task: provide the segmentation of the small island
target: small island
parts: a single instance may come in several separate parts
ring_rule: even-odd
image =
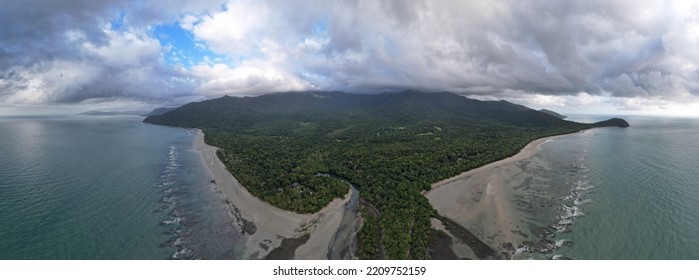
[[[309,222],[323,223],[307,216],[332,206],[332,201],[349,201],[350,183],[359,193],[357,241],[354,257],[362,259],[428,259],[454,255],[445,249],[445,231],[470,245],[477,259],[501,259],[501,254],[447,217],[439,214],[423,194],[431,190],[433,184],[485,165],[516,155],[534,140],[599,127],[628,127],[628,123],[620,118],[592,124],[577,123],[506,101],[478,101],[448,92],[432,93],[406,91],[399,93],[361,95],[336,92],[297,92],[272,94],[246,98],[226,97],[188,104],[163,114],[146,117],[146,123],[202,129],[207,144],[217,147],[216,156],[251,195],[286,212],[289,220],[300,221],[299,230],[288,232],[277,243],[292,253],[308,239]],[[259,243],[255,258],[264,257],[275,249],[267,243]],[[291,256],[275,250],[274,256]],[[441,226],[434,226],[435,220],[441,221]]]

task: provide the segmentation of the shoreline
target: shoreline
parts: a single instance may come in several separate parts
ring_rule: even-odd
[[[529,158],[537,154],[540,150],[541,145],[560,137],[584,132],[588,129],[576,132],[552,136],[537,139],[529,143],[516,154],[510,157],[500,160],[463,172],[458,175],[433,183],[430,191],[424,191],[422,195],[426,195],[433,190],[458,180],[466,178],[474,173],[492,169],[507,164]]]
[[[336,198],[318,212],[311,214],[298,214],[278,208],[254,196],[243,186],[234,177],[216,155],[217,147],[206,144],[204,140],[204,134],[201,129],[194,129],[196,133],[194,144],[194,149],[199,153],[204,164],[218,187],[227,198],[226,200],[232,208],[231,214],[237,218],[244,234],[247,239],[244,259],[263,259],[273,250],[281,246],[284,240],[299,238],[305,235],[309,235],[308,240],[287,254],[293,254],[295,259],[327,259],[327,249],[335,233],[339,228],[345,207],[352,194],[351,188],[343,199]]]
[[[528,238],[523,233],[527,228],[527,224],[514,202],[514,189],[506,186],[515,185],[521,185],[526,179],[522,178],[523,170],[518,167],[516,163],[534,156],[540,152],[542,145],[553,141],[557,138],[586,132],[589,128],[581,131],[536,139],[528,144],[518,153],[510,157],[484,165],[432,184],[431,189],[422,193],[437,212],[470,231],[497,251],[508,251],[522,245]],[[451,248],[457,251],[465,251],[454,243]],[[433,229],[442,229],[433,223]]]
[[[204,133],[199,129],[193,129],[196,133],[194,148],[200,155],[203,163],[213,178],[216,185],[224,195],[246,238],[244,259],[264,259],[272,250],[277,254],[283,249],[282,255],[291,256],[295,259],[317,260],[326,259],[334,236],[340,227],[345,209],[353,194],[352,187],[342,199],[336,198],[318,212],[311,214],[299,214],[278,208],[252,195],[229,171],[216,155],[217,147],[204,143]],[[460,225],[497,250],[514,245],[515,248],[524,241],[520,229],[526,228],[513,203],[513,191],[504,188],[519,172],[508,167],[513,163],[530,158],[538,153],[543,145],[559,137],[586,132],[586,129],[576,132],[551,136],[534,140],[513,156],[493,162],[432,184],[430,190],[421,192],[438,213]],[[451,245],[459,257],[472,257],[473,252],[468,245],[456,242]],[[292,240],[308,240],[292,247],[285,246]],[[444,228],[433,224],[432,229],[442,230]]]

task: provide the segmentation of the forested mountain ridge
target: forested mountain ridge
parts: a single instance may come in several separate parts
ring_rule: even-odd
[[[367,218],[359,234],[360,244],[358,256],[362,258],[421,259],[429,258],[430,220],[436,213],[420,191],[430,189],[432,183],[457,175],[465,171],[515,154],[528,143],[538,138],[577,131],[599,125],[570,122],[506,101],[480,101],[449,93],[407,92],[361,95],[333,92],[307,92],[268,94],[257,97],[226,97],[188,104],[159,116],[149,116],[144,122],[166,125],[200,128],[205,131],[207,143],[221,148],[218,155],[235,177],[255,195],[281,208],[304,213],[315,212],[335,198],[346,194],[348,186],[334,177],[315,176],[319,173],[330,173],[346,178],[357,186],[364,201],[379,212],[363,211]],[[621,126],[617,120],[598,124]]]
[[[505,101],[479,101],[448,93],[427,93],[408,91],[399,93],[389,93],[373,95],[361,95],[336,92],[297,92],[270,94],[257,97],[247,97],[239,98],[226,96],[218,99],[189,103],[170,113],[147,119],[146,122],[172,122],[202,125],[200,118],[192,114],[207,113],[201,118],[207,118],[215,115],[223,120],[232,120],[247,114],[290,115],[297,117],[310,116],[316,114],[364,114],[376,117],[385,117],[389,118],[406,117],[423,121],[434,119],[448,119],[452,122],[468,119],[496,121],[502,124],[526,124],[533,126],[544,124],[556,124],[563,125],[569,122],[543,114],[535,114],[532,109]],[[219,122],[206,122],[206,126],[220,126]],[[524,121],[536,117],[541,123]]]
[[[405,91],[406,92],[369,95],[350,94],[341,92],[294,92],[270,94],[254,97],[244,97],[240,98],[227,96],[206,101],[189,103],[171,112],[148,118],[146,122],[155,123],[164,122],[181,124],[185,127],[213,127],[230,128],[228,121],[240,120],[239,118],[248,114],[279,115],[292,116],[296,118],[311,117],[317,114],[334,115],[357,115],[362,114],[382,118],[408,118],[408,120],[426,121],[439,119],[450,122],[457,122],[465,120],[478,121],[487,120],[502,125],[524,125],[532,127],[549,125],[568,126],[581,125],[524,106],[504,101],[482,101],[471,99],[448,92],[432,93]],[[207,119],[215,116],[216,120]]]

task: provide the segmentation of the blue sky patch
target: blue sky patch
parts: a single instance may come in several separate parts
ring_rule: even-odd
[[[121,30],[122,29],[124,25],[125,13],[121,12],[120,12],[118,17],[110,22],[111,29],[117,31]]]
[[[326,34],[327,34],[328,27],[327,26],[327,21],[323,20],[316,22],[313,27],[312,30],[315,35]]]
[[[223,63],[229,62],[226,57],[215,53],[208,49],[204,42],[197,42],[194,38],[192,33],[181,28],[179,23],[157,25],[153,30],[154,37],[160,41],[161,45],[165,47],[166,51],[164,55],[166,63],[173,65],[182,65],[187,68],[202,63],[218,62]]]

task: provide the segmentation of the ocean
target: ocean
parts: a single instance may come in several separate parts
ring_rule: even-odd
[[[699,259],[699,119],[690,119],[651,117],[625,117],[632,127],[626,128],[601,128],[560,137],[541,146],[540,153],[518,164],[524,166],[536,163],[547,168],[530,168],[526,171],[532,179],[517,193],[520,199],[538,200],[546,208],[536,212],[521,206],[520,211],[527,213],[532,230],[538,228],[540,237],[548,241],[538,243],[539,252],[532,245],[518,250],[521,258],[626,259]],[[590,122],[607,118],[599,117],[574,116],[574,120]]]
[[[143,117],[127,116],[63,116],[59,117],[28,117],[0,118],[0,249],[0,259],[241,259],[244,243],[240,231],[223,196],[211,181],[212,177],[193,148],[194,132],[186,129],[142,124]]]
[[[51,117],[0,118],[0,255],[0,259],[242,259],[245,239],[231,210],[193,147],[194,133],[189,130],[141,123],[142,117],[112,116],[66,116]],[[557,138],[542,145],[539,154],[517,163],[528,178],[515,187],[518,208],[526,219],[532,244],[518,249],[515,258],[632,259],[699,259],[699,149],[699,120],[650,117],[626,117],[632,127],[594,129]],[[592,122],[606,117],[572,116],[573,120]]]

